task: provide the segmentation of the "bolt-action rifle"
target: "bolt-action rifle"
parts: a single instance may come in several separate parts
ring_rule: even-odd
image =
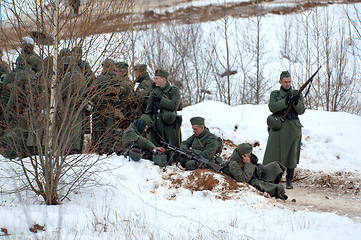
[[[320,66],[314,74],[302,85],[296,94],[296,95],[300,95],[302,92],[307,86],[308,85],[312,83],[313,79],[316,75],[320,69],[322,67]],[[286,119],[287,115],[291,108],[294,102],[291,98],[287,108],[286,109],[280,117],[283,122]],[[311,85],[310,85],[308,90],[305,96],[305,98],[309,90]]]
[[[168,148],[180,154],[184,155],[190,159],[193,159],[197,161],[198,163],[207,165],[207,166],[211,167],[214,171],[219,172],[222,168],[221,166],[215,163],[209,161],[209,160],[198,154],[192,153],[191,151],[179,148],[175,146],[170,144],[163,141],[159,142],[163,144]]]

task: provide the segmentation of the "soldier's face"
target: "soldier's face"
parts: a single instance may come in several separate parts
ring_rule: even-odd
[[[280,79],[280,80],[279,82],[284,89],[290,89],[291,85],[291,77],[287,77]]]
[[[165,86],[167,79],[159,76],[155,76],[154,81],[154,82],[157,87],[161,87]]]
[[[204,130],[204,126],[200,125],[192,125],[192,129],[195,136],[199,136],[203,131]]]

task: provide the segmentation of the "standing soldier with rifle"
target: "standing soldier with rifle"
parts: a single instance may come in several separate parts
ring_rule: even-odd
[[[161,146],[160,141],[166,142],[179,147],[180,143],[180,122],[176,112],[180,108],[181,100],[180,92],[178,88],[170,85],[169,81],[167,79],[170,74],[166,71],[158,68],[155,72],[155,77],[154,79],[155,87],[150,93],[145,113],[151,117],[154,123],[154,127],[150,129],[149,138],[155,146]],[[170,152],[168,155],[168,160],[172,157]]]
[[[286,183],[286,189],[293,189],[292,182],[295,168],[299,162],[300,155],[301,135],[301,128],[302,126],[298,116],[305,112],[304,98],[303,98],[302,94],[298,94],[297,90],[292,89],[291,84],[291,74],[287,71],[282,71],[279,82],[281,85],[280,90],[271,91],[270,99],[268,105],[270,112],[279,114],[278,116],[282,115],[286,109],[290,106],[289,110],[283,121],[279,130],[274,130],[273,126],[270,126],[270,130],[264,157],[263,162],[264,166],[269,163],[278,161],[287,168]]]
[[[301,135],[301,128],[302,126],[298,117],[305,112],[304,99],[301,92],[309,85],[308,89],[305,95],[306,97],[307,95],[314,77],[315,77],[321,67],[319,67],[315,73],[302,85],[298,91],[291,88],[291,76],[289,72],[285,71],[281,73],[279,82],[281,86],[280,90],[272,91],[268,105],[270,110],[273,114],[267,118],[267,123],[270,131],[266,149],[263,161],[264,166],[268,163],[278,161],[287,168],[286,183],[286,189],[293,189],[292,181],[294,174],[294,170],[299,162],[300,155]]]

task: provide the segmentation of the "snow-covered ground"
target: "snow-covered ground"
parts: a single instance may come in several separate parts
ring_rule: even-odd
[[[196,185],[195,171],[183,171],[174,166],[163,169],[146,160],[134,162],[119,156],[113,155],[103,160],[98,166],[97,186],[77,190],[61,206],[46,206],[39,203],[39,199],[29,192],[25,195],[3,193],[14,183],[1,177],[0,182],[1,191],[0,228],[6,228],[10,235],[2,238],[7,239],[89,239],[293,239],[359,239],[361,235],[361,218],[352,219],[329,212],[319,213],[304,210],[294,211],[285,207],[280,199],[266,198],[253,189],[240,183],[238,190],[230,190],[214,187],[212,191],[190,191],[192,184]],[[329,172],[338,171],[349,171],[360,176],[361,158],[359,152],[359,138],[361,134],[361,117],[343,113],[334,113],[308,110],[300,117],[303,124],[303,144],[299,168]],[[255,154],[262,160],[267,140],[266,117],[270,114],[266,105],[253,106],[249,105],[231,107],[219,102],[209,101],[185,108],[181,113],[184,121],[182,126],[183,140],[192,134],[189,119],[194,116],[206,117],[206,125],[216,134],[237,144],[244,142],[259,142],[260,146],[254,149]],[[1,157],[0,168],[0,176],[5,176],[9,169],[5,159]],[[28,229],[36,223],[45,226],[45,230],[34,234]],[[216,173],[213,177],[221,184],[224,177]],[[175,178],[182,179],[183,185],[176,184]],[[231,148],[223,153],[229,156]],[[354,201],[361,200],[358,194]],[[228,198],[221,198],[226,194]]]

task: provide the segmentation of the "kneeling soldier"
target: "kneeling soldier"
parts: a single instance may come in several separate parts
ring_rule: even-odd
[[[148,127],[152,127],[153,123],[152,119],[148,116],[143,114],[140,118],[134,121],[125,131],[122,136],[122,144],[123,148],[128,150],[129,151],[130,151],[135,148],[137,148],[143,151],[151,151],[155,150],[160,152],[164,152],[164,148],[162,147],[157,147],[150,141],[142,135],[142,133],[147,131]],[[141,153],[138,159],[132,159],[136,161],[140,159],[141,155]]]
[[[229,165],[229,171],[231,175],[236,181],[241,182],[246,182],[251,184],[251,185],[264,192],[268,192],[272,197],[276,197],[285,200],[288,198],[285,192],[283,185],[279,184],[281,178],[283,173],[286,168],[278,162],[273,162],[266,165],[257,164],[258,160],[257,156],[252,153],[252,145],[248,143],[242,143],[234,150],[230,158]]]
[[[209,129],[205,126],[205,122],[204,118],[200,117],[194,117],[190,119],[190,120],[194,134],[186,140],[182,142],[180,147],[183,149],[191,149],[193,153],[200,155],[212,162],[215,162],[215,157],[218,146],[217,140],[214,134],[210,133]],[[182,155],[180,161],[182,166],[186,168],[187,170],[191,170],[195,169],[199,167],[195,159],[189,159],[183,156]]]

